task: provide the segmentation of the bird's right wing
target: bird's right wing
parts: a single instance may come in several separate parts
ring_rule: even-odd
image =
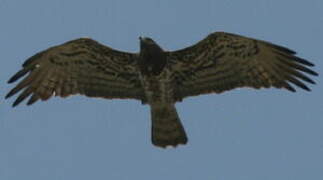
[[[27,103],[28,105],[32,104],[38,100],[46,100],[54,95],[64,97],[75,94],[82,94],[91,97],[100,97],[109,99],[116,98],[129,98],[133,99],[144,100],[144,92],[141,86],[136,65],[137,54],[122,52],[112,49],[88,38],[81,38],[50,48],[35,55],[28,59],[23,65],[21,70],[11,77],[8,83],[12,83],[27,74],[27,76],[21,81],[7,94],[7,98],[23,90],[13,104],[14,107],[26,98],[31,95],[30,99]]]

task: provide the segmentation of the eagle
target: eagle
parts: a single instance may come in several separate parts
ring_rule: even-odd
[[[308,75],[316,76],[319,74],[309,68],[315,64],[296,56],[296,52],[288,48],[268,42],[226,32],[214,32],[195,44],[177,51],[165,51],[152,39],[148,37],[139,37],[140,45],[140,53],[133,53],[120,51],[101,44],[89,38],[79,38],[40,52],[31,57],[24,62],[21,69],[9,79],[8,83],[12,83],[25,76],[5,97],[8,98],[21,92],[14,102],[13,107],[29,97],[26,105],[30,105],[39,100],[45,101],[54,96],[66,97],[71,95],[80,94],[89,97],[98,97],[108,99],[135,99],[150,106],[152,124],[151,122],[152,143],[156,146],[164,148],[168,146],[175,147],[180,144],[186,144],[188,139],[175,107],[175,102],[181,102],[184,98],[194,96],[211,93],[220,93],[237,88],[247,87],[256,89],[273,87],[295,92],[294,85],[309,92],[311,90],[305,83],[316,84]]]

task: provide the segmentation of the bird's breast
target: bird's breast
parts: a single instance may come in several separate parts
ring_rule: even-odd
[[[148,53],[142,55],[139,61],[139,67],[142,74],[147,75],[152,75],[156,76],[160,74],[164,69],[166,65],[166,57],[161,53],[154,53],[152,54]]]
[[[142,87],[144,88],[145,94],[149,104],[160,103],[166,103],[175,102],[174,97],[174,90],[173,81],[169,78],[168,71],[163,71],[158,75],[150,75],[142,74],[140,75],[141,79]]]

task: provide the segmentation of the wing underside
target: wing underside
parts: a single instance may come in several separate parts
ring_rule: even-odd
[[[35,103],[38,99],[46,100],[54,95],[64,97],[76,94],[82,94],[91,97],[100,97],[109,99],[116,98],[129,98],[133,99],[144,100],[143,91],[139,80],[135,63],[136,54],[121,52],[102,45],[93,40],[85,38],[74,40],[58,46],[53,47],[37,54],[27,60],[23,65],[22,69],[9,79],[8,83],[12,83],[25,76],[27,76],[22,80],[7,94],[6,99],[20,92],[21,92],[12,106],[16,106],[25,99],[29,97],[28,105]]]
[[[307,75],[317,76],[319,74],[308,68],[315,65],[304,59],[295,56],[295,52],[287,48],[270,43],[224,32],[218,32],[210,35],[206,38],[195,45],[181,50],[171,52],[167,52],[168,66],[174,73],[174,78],[177,83],[176,99],[179,101],[186,97],[209,93],[219,93],[236,88],[245,87],[257,88],[255,89],[272,87],[279,88],[284,88],[293,92],[295,91],[294,85],[308,91],[310,90],[304,82],[315,84]]]

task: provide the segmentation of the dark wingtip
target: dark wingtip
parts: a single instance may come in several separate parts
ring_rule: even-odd
[[[305,85],[303,84],[294,84],[297,86],[303,89],[304,90],[309,91],[313,91]],[[292,87],[290,85],[289,87],[285,87],[285,89],[287,89],[289,91],[294,93],[295,92],[297,91]],[[315,85],[315,82],[314,83]]]
[[[310,79],[306,80],[306,82],[310,83],[315,85],[316,83],[316,82]]]
[[[307,91],[311,91],[311,89],[304,85],[305,86],[301,86],[301,88]]]
[[[33,104],[37,101],[39,100],[39,96],[37,94],[33,94],[31,98],[28,100],[27,104],[28,106]]]
[[[5,97],[5,99],[7,99],[14,95],[15,93],[12,89]]]
[[[12,107],[16,107],[20,102],[20,100],[18,103],[17,99],[12,105]]]
[[[318,76],[319,74],[316,72],[312,70],[304,68],[304,72],[306,72],[314,76]]]
[[[317,72],[313,71],[309,74],[311,74],[315,76],[319,76],[319,74]]]
[[[295,51],[283,46],[277,45],[270,43],[269,44],[270,46],[279,51],[281,51],[288,54],[296,54],[296,52]]]
[[[22,69],[15,74],[9,79],[7,83],[9,83],[9,84],[14,82],[19,79],[19,78],[23,76],[30,71],[30,68],[24,68]]]
[[[293,60],[299,63],[309,66],[316,66],[314,64],[304,59],[298,57],[294,57]]]
[[[302,90],[310,91],[310,89],[301,81],[294,77],[288,77],[288,81],[292,83],[300,88],[304,89]]]
[[[22,98],[18,97],[14,102],[12,105],[12,107],[15,107],[21,103],[25,98]]]
[[[309,66],[315,66],[315,65],[307,60],[304,59],[296,56],[294,55],[286,54],[283,52],[275,52],[282,56],[286,58],[287,59],[289,59],[301,64]]]
[[[290,84],[289,85],[286,81],[283,87],[289,91],[292,92],[296,92],[295,88],[293,88]]]
[[[289,91],[295,93],[297,91],[293,88],[290,88],[284,87]]]
[[[28,88],[24,90],[17,98],[14,102],[12,106],[14,107],[16,106],[24,100],[29,96],[31,95],[32,91],[30,88]]]

